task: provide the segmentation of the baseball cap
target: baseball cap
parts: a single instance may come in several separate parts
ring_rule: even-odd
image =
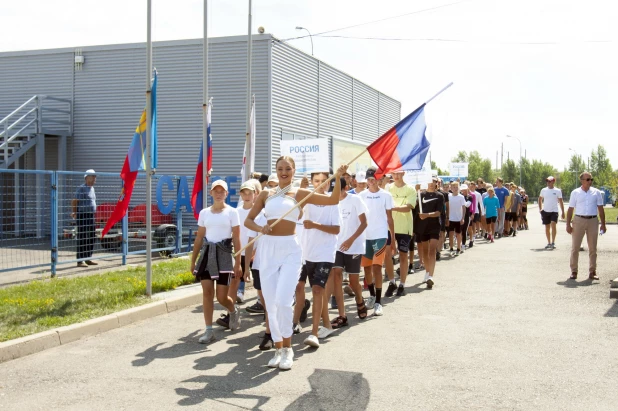
[[[90,175],[91,176],[96,176],[95,170],[93,169],[88,169],[85,173],[84,178],[85,178]]]
[[[253,183],[249,181],[246,181],[241,185],[240,190],[241,191],[245,189],[252,190],[250,191],[255,191],[255,187]]]
[[[356,182],[359,183],[365,183],[367,182],[366,177],[366,173],[362,171],[356,173]]]
[[[370,168],[366,170],[365,177],[366,179],[373,178],[375,179],[376,170],[371,168]],[[357,177],[357,181],[358,183],[358,179]]]
[[[555,181],[555,177],[552,176],[548,176],[550,177],[547,177],[546,181]]]
[[[268,179],[269,184],[271,182],[279,183],[279,182],[278,178],[276,174],[271,174]]]
[[[211,190],[213,190],[218,186],[222,187],[227,193],[228,190],[229,192],[227,183],[223,180],[217,180],[213,182],[211,186]]]
[[[466,190],[468,189],[468,185],[466,184],[462,184],[460,188],[460,190]]]

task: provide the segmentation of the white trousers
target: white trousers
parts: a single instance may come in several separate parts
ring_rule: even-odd
[[[272,339],[275,343],[281,342],[283,338],[290,338],[293,333],[293,306],[295,290],[298,282],[302,266],[302,251],[296,236],[276,236],[266,235],[261,238],[258,250],[260,261],[260,277],[263,296],[265,301]]]

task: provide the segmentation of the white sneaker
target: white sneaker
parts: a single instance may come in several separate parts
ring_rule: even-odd
[[[312,334],[311,334],[304,340],[304,344],[314,348],[319,348],[320,344],[318,339],[319,338]]]
[[[318,332],[318,338],[321,339],[327,338],[327,337],[337,331],[335,329],[331,329],[321,326],[323,327],[319,327]]]
[[[289,370],[292,368],[294,355],[293,350],[291,347],[285,347],[281,349],[282,353],[281,358],[279,365],[279,369],[282,370]]]
[[[268,367],[273,368],[278,368],[282,359],[282,349],[276,349],[273,357],[268,363]]]
[[[461,247],[461,253],[465,253],[464,252],[466,248],[466,245],[464,244],[462,244]]]
[[[244,293],[243,293],[239,291],[237,294],[236,303],[240,304],[244,303]]]
[[[383,314],[382,305],[378,303],[376,303],[374,307],[374,315],[377,316],[382,316]]]
[[[235,330],[240,328],[240,310],[238,306],[235,306],[233,312],[230,312],[230,316],[229,325],[230,330]]]
[[[376,297],[374,296],[369,296],[366,301],[366,305],[367,309],[373,309],[375,304]]]
[[[206,329],[203,335],[199,338],[198,342],[202,344],[206,344],[215,340],[216,340],[214,333],[214,330],[210,329]]]

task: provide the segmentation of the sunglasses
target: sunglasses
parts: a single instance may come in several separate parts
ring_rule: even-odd
[[[589,178],[585,179],[579,179],[582,181],[594,181],[594,179],[592,178]]]

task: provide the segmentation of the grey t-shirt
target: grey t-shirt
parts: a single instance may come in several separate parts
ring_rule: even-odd
[[[77,190],[75,195],[75,199],[77,199],[77,213],[96,213],[96,197],[94,187],[89,186],[83,183]]]
[[[517,212],[518,210],[519,205],[522,203],[522,198],[520,194],[516,192],[515,192],[512,199],[511,209],[509,211],[513,213]]]

